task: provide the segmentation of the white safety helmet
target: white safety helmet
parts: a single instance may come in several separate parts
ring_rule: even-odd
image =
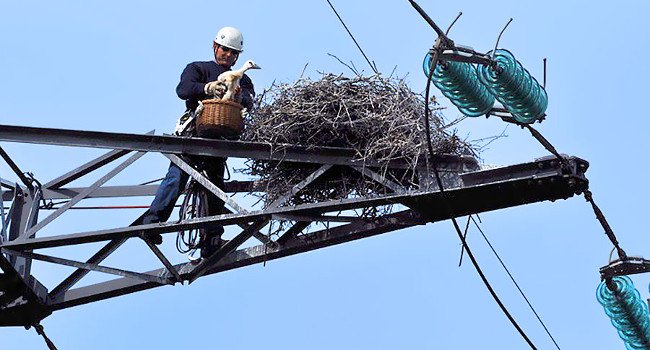
[[[239,51],[243,51],[243,36],[241,32],[237,29],[232,27],[222,27],[218,32],[215,38],[214,42],[219,45],[223,46]]]

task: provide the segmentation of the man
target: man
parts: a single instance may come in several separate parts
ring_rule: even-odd
[[[180,82],[176,89],[177,95],[185,101],[187,110],[183,117],[193,117],[196,110],[199,105],[199,101],[216,97],[221,98],[225,92],[226,87],[215,80],[220,74],[231,69],[236,62],[243,49],[243,37],[240,31],[231,27],[225,27],[219,30],[213,43],[214,61],[193,62],[187,65],[181,75]],[[176,202],[183,190],[188,180],[189,176],[173,163],[171,162],[166,177],[159,186],[155,197],[146,213],[142,217],[140,224],[147,224],[166,221],[170,216]],[[219,187],[223,187],[223,178],[226,160],[222,158],[193,156],[185,158],[200,170],[204,171],[212,182]],[[205,237],[201,237],[201,257],[206,258],[218,249],[223,243],[221,237],[224,231],[222,226],[206,229]],[[253,84],[250,78],[244,75],[240,82],[240,90],[235,92],[235,99],[246,108],[250,110],[253,104],[254,90]],[[207,212],[210,216],[224,213],[224,202],[210,192],[207,196]],[[176,135],[195,136],[193,125],[180,127],[177,124]],[[148,237],[157,244],[162,243],[162,237],[158,235],[152,235]],[[185,124],[179,121],[179,125]]]

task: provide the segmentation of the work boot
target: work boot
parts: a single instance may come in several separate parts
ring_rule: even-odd
[[[219,235],[206,240],[203,245],[201,249],[201,257],[205,259],[209,257],[218,250],[220,249],[224,242]]]
[[[159,222],[157,218],[151,214],[149,210],[148,210],[134,221],[130,226],[149,224]],[[162,244],[163,240],[162,235],[158,233],[144,233],[142,236],[147,239],[152,243],[156,245]]]
[[[163,240],[162,236],[161,234],[153,233],[151,234],[147,234],[146,236],[153,244],[158,245],[162,244]]]

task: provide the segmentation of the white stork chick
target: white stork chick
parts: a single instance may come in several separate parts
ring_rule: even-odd
[[[255,62],[251,60],[247,60],[241,68],[237,70],[232,71],[228,71],[221,73],[216,80],[222,83],[228,88],[226,92],[222,98],[222,100],[233,100],[235,92],[237,91],[240,85],[240,81],[246,71],[250,69],[262,69]]]

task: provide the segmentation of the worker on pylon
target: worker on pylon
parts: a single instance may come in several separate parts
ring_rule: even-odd
[[[186,102],[186,111],[177,123],[175,134],[182,136],[196,136],[193,122],[200,101],[216,97],[221,99],[227,88],[216,80],[221,73],[230,70],[237,60],[243,49],[243,35],[238,29],[231,27],[224,27],[219,30],[213,44],[214,60],[193,62],[187,65],[182,73],[176,91],[178,96]],[[150,207],[137,224],[146,224],[167,221],[179,196],[182,192],[190,176],[176,165],[171,163],[165,178],[160,185]],[[183,158],[201,171],[217,186],[222,188],[224,183],[225,158],[191,156]],[[224,231],[222,225],[205,229],[200,240],[201,252],[201,257],[206,258],[221,247],[224,242],[221,237]],[[250,110],[253,104],[254,88],[252,81],[245,75],[241,78],[239,91],[235,91],[235,100],[245,108]],[[210,216],[224,213],[224,202],[208,191],[207,196],[207,212]],[[158,234],[148,236],[156,244],[162,243],[162,237]]]

